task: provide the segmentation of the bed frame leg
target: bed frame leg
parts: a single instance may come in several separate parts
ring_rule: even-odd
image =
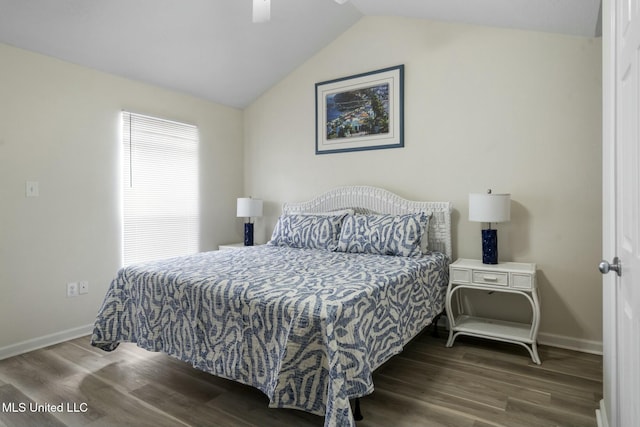
[[[356,398],[355,401],[355,406],[354,419],[357,421],[359,421],[363,419],[363,417],[360,406],[360,402],[359,398]]]
[[[438,323],[440,319],[440,318],[447,312],[443,311],[434,317],[432,324],[433,328],[432,329],[432,336],[436,338],[440,338],[438,331]]]

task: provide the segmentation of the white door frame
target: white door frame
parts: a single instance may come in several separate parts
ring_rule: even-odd
[[[603,79],[603,185],[602,189],[603,209],[603,260],[612,260],[616,253],[615,205],[616,199],[615,172],[616,168],[615,137],[615,37],[616,32],[615,11],[615,0],[604,0],[602,6],[602,25]],[[617,313],[617,292],[615,274],[606,274],[602,276],[603,282],[603,399],[600,403],[600,410],[598,414],[599,425],[606,427],[612,427],[617,426],[617,416],[618,412],[617,403],[617,329],[616,325]]]
[[[603,228],[603,256],[605,261],[614,262],[616,272],[621,274],[610,273],[603,276],[603,307],[604,395],[598,417],[600,425],[612,427],[626,427],[637,426],[640,419],[640,407],[637,402],[640,391],[640,324],[637,319],[640,314],[640,235],[640,215],[638,211],[640,200],[638,165],[640,161],[639,145],[640,89],[640,12],[638,0],[604,0],[603,5]],[[606,273],[610,266],[603,262],[600,269]],[[620,264],[613,259],[620,256]]]

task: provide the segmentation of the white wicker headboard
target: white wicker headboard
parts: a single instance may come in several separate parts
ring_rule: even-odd
[[[369,186],[347,186],[331,190],[305,202],[293,203],[289,202],[283,205],[283,214],[326,212],[350,208],[359,213],[371,213],[392,214],[396,215],[419,212],[431,213],[431,218],[429,222],[428,239],[428,249],[443,252],[451,259],[452,255],[451,232],[451,202],[427,202],[406,200],[395,194],[383,189]]]

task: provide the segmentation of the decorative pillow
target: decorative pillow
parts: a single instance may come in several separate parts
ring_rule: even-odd
[[[374,214],[358,215],[349,215],[345,218],[336,251],[352,253],[366,253],[370,254],[412,257],[422,255],[420,243],[428,222],[428,216],[424,213],[397,215],[378,215]]]
[[[387,248],[387,243],[393,234],[394,216],[390,215],[360,214],[349,215],[345,218],[337,248],[337,251],[351,253],[365,253],[379,255],[388,255]]]
[[[267,244],[275,246],[285,246],[295,248],[320,249],[335,250],[341,231],[341,227],[346,214],[338,215],[314,215],[310,214],[298,215],[281,215],[273,231],[271,239]]]
[[[427,238],[425,233],[428,227],[429,216],[422,212],[415,214],[410,214],[397,216],[394,224],[393,235],[389,242],[388,250],[397,256],[412,257],[419,256],[423,254],[421,242],[423,238]]]

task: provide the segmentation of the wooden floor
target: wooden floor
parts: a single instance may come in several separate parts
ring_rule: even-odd
[[[86,337],[0,361],[0,426],[147,426],[151,427],[176,426],[323,426],[323,418],[298,411],[268,408],[268,398],[255,389],[211,376],[163,354],[147,352],[131,344],[124,344],[110,354],[91,347]],[[374,376],[375,392],[361,399],[364,420],[358,422],[358,427],[389,426],[438,426],[473,427],[500,426],[546,426],[579,427],[596,426],[595,411],[602,396],[602,357],[543,346],[539,350],[543,362],[540,367],[532,363],[525,349],[519,346],[460,337],[453,348],[445,348],[445,338],[434,338],[425,333],[408,345],[404,352],[377,370]]]

